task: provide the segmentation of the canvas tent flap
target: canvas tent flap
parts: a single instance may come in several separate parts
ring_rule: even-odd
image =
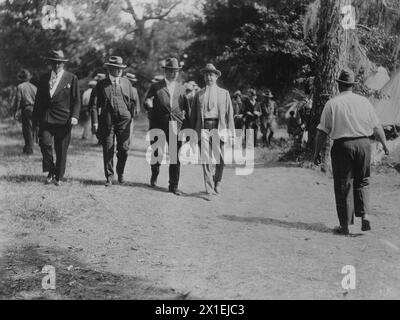
[[[371,97],[371,103],[375,106],[377,114],[383,126],[392,125],[400,125],[400,70],[393,77],[381,90],[384,94],[389,95],[390,99],[383,99],[379,100]]]

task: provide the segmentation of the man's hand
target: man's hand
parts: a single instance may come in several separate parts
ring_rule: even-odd
[[[318,166],[322,163],[322,159],[320,154],[316,154],[314,155],[314,159],[313,161],[316,166]]]
[[[98,123],[94,123],[92,126],[92,133],[95,134],[97,133],[98,129]]]
[[[78,124],[78,119],[77,119],[73,117],[72,117],[70,122],[72,126],[73,125],[74,126]]]

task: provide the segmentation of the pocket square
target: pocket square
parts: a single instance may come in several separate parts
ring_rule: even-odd
[[[71,88],[71,85],[69,83],[63,88],[69,88],[67,89]]]

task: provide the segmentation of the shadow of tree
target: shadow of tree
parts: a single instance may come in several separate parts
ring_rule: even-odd
[[[48,247],[40,247],[36,245],[28,245],[23,247],[11,248],[0,258],[0,265],[5,267],[0,269],[0,299],[23,299],[38,300],[46,299],[79,300],[108,299],[112,300],[121,299],[153,299],[180,300],[191,299],[188,295],[177,292],[171,288],[164,288],[153,285],[150,281],[142,278],[93,269],[80,261],[72,255],[70,251]],[[55,290],[43,290],[42,285],[42,279],[46,274],[41,273],[42,268],[47,265],[54,267],[56,277]]]
[[[250,223],[261,224],[276,226],[289,229],[293,229],[309,231],[313,231],[323,233],[333,233],[333,229],[329,228],[321,223],[313,223],[297,222],[293,222],[276,219],[271,218],[255,217],[243,217],[228,215],[223,215],[219,218],[231,221]],[[364,234],[350,234],[350,237],[356,237],[361,236]]]

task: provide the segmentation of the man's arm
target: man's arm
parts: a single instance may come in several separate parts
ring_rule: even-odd
[[[315,140],[315,144],[314,155],[313,159],[315,165],[317,165],[321,164],[321,156],[320,154],[324,145],[325,145],[328,138],[328,134],[323,131],[319,129],[317,129],[317,132]]]
[[[383,149],[386,155],[389,155],[389,151],[387,147],[385,134],[382,126],[378,125],[380,126],[375,127],[373,130],[375,138],[383,145]]]
[[[78,84],[78,79],[74,74],[73,76],[71,92],[71,100],[72,107],[71,124],[74,125],[78,124],[78,122],[81,106],[81,102]]]
[[[140,110],[140,103],[138,94],[137,89],[132,86],[131,87],[131,106],[133,114],[133,117],[135,117],[139,114]]]
[[[18,87],[17,87],[14,106],[14,118],[16,118],[18,110],[21,108],[21,102],[22,98],[21,89]]]

